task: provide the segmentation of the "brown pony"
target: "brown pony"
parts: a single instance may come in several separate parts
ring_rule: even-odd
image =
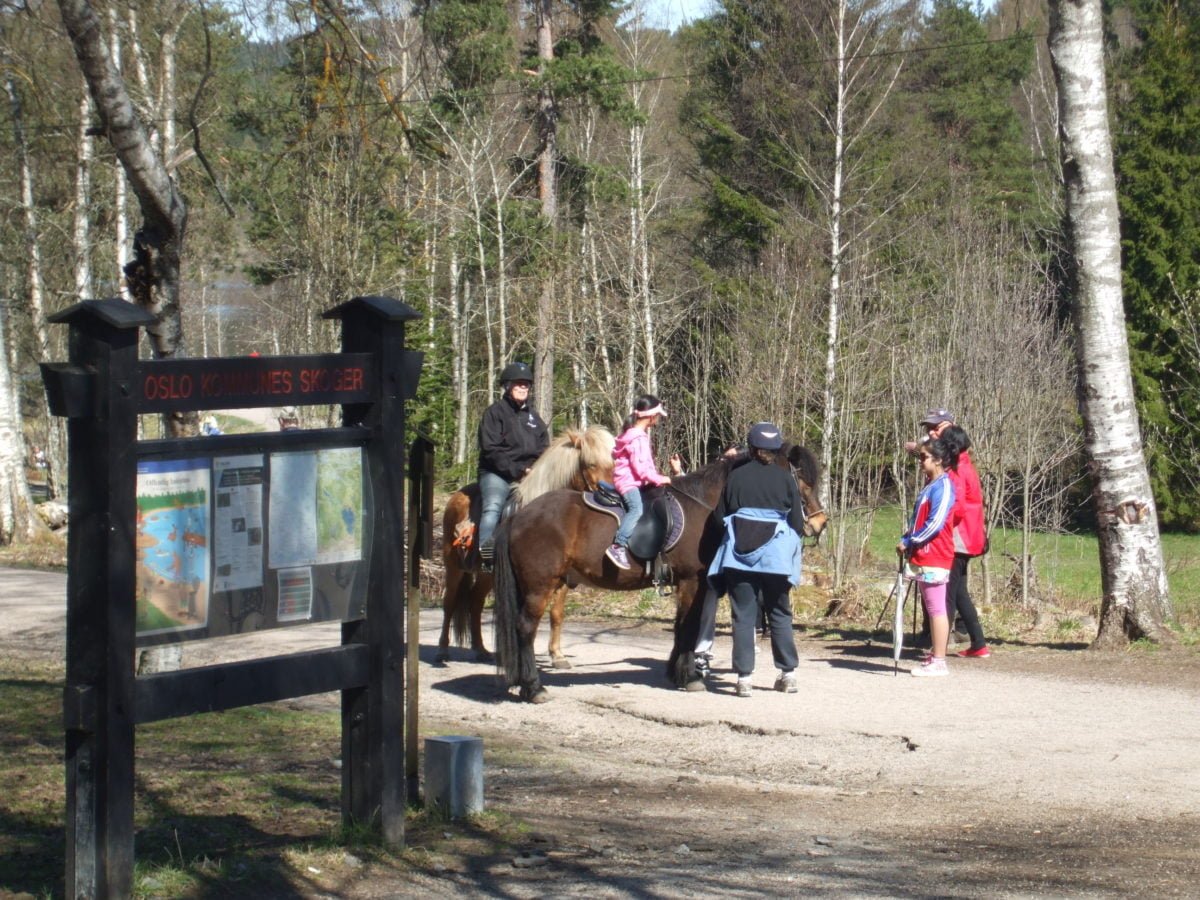
[[[495,641],[501,670],[508,686],[520,685],[520,698],[537,704],[549,698],[541,685],[532,645],[545,608],[551,606],[551,649],[557,648],[561,630],[561,598],[567,587],[585,583],[605,589],[624,591],[644,589],[652,584],[642,565],[621,571],[604,555],[617,529],[613,517],[586,507],[579,493],[552,491],[525,506],[497,529],[495,553]],[[665,557],[675,580],[677,604],[672,649],[666,674],[681,688],[695,676],[694,650],[698,633],[700,604],[694,604],[723,534],[711,515],[735,462],[723,458],[689,475],[676,477],[668,488],[677,498],[684,511],[685,523],[682,534]],[[819,535],[827,520],[814,493],[820,467],[811,453],[802,447],[785,444],[776,456],[776,464],[793,470],[806,507],[805,535]]]
[[[481,571],[474,538],[476,523],[471,520],[471,505],[478,507],[479,487],[472,483],[451,494],[443,514],[443,540],[442,553],[445,573],[444,618],[435,662],[448,662],[452,628],[456,646],[464,646],[469,628],[470,646],[477,661],[492,662],[492,654],[485,648],[481,631],[482,611],[493,581],[492,574]],[[567,488],[574,491],[593,490],[601,480],[612,481],[614,436],[599,425],[585,429],[570,429],[553,441],[516,488],[518,505],[524,505],[548,491]]]

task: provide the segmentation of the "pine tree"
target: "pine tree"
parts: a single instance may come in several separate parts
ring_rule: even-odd
[[[1135,381],[1155,493],[1164,522],[1192,527],[1200,526],[1200,500],[1171,449],[1183,432],[1200,422],[1200,398],[1180,387],[1188,382],[1175,368],[1188,363],[1181,353],[1172,311],[1179,302],[1194,302],[1200,288],[1200,97],[1194,88],[1200,75],[1200,32],[1196,4],[1171,0],[1133,4],[1137,44],[1117,57],[1114,92],[1118,124],[1114,140],[1121,215],[1124,295],[1129,319]]]

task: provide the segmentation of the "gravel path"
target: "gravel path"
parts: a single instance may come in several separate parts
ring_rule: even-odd
[[[1106,655],[1017,644],[997,647],[992,659],[954,661],[949,679],[924,679],[893,675],[890,646],[800,639],[799,695],[776,694],[766,646],[752,699],[734,697],[727,633],[718,636],[717,676],[706,694],[670,690],[662,673],[671,638],[664,624],[568,620],[563,643],[574,668],[542,673],[552,701],[535,707],[501,691],[493,670],[457,650],[448,666],[431,665],[441,611],[422,614],[422,734],[473,734],[485,738],[487,806],[530,824],[530,851],[545,864],[517,868],[510,857],[479,858],[463,852],[460,826],[451,826],[445,846],[404,875],[359,870],[338,896],[683,896],[771,894],[849,896],[1200,896],[1200,661],[1194,651]],[[62,656],[63,576],[0,570],[0,638],[9,649]],[[327,645],[336,641],[336,626],[314,626],[189,645],[185,665]],[[328,695],[308,702],[335,704]]]

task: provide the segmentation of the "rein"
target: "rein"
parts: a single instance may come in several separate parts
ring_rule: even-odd
[[[711,512],[715,509],[715,504],[711,505],[687,491],[681,489],[672,482],[667,489],[677,494],[694,502],[705,509]]]

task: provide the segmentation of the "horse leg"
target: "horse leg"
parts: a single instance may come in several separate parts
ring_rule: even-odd
[[[673,645],[667,665],[667,676],[677,687],[692,690],[703,689],[703,682],[696,668],[695,649],[698,637],[703,604],[694,602],[702,588],[694,577],[679,582],[677,589],[677,605],[673,635]]]
[[[557,669],[568,669],[573,668],[561,648],[562,627],[565,614],[565,598],[568,587],[564,585],[554,590],[550,603],[550,612],[551,632],[548,650],[553,667]]]
[[[541,684],[534,652],[534,642],[540,620],[547,604],[547,596],[527,596],[525,605],[518,615],[517,624],[517,632],[519,647],[520,699],[537,704],[543,703],[550,699],[548,692]]]
[[[471,645],[476,662],[490,663],[494,661],[494,655],[486,649],[482,633],[482,614],[487,596],[492,588],[492,576],[480,573],[476,576],[471,593],[470,619]]]
[[[445,587],[443,602],[443,621],[435,661],[436,665],[445,665],[449,660],[450,633],[464,580],[471,577],[458,566],[458,561],[448,554],[444,557]]]

